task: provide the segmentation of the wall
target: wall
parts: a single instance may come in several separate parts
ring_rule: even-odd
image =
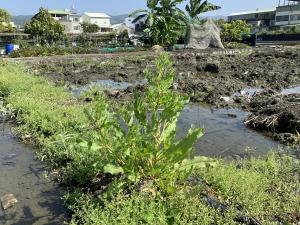
[[[64,33],[69,34],[78,34],[82,33],[82,29],[80,23],[78,22],[62,21],[60,21],[60,23],[64,28]]]
[[[300,24],[300,5],[291,5],[289,6],[285,6],[277,7],[276,18],[276,20],[275,25],[279,26],[282,25],[291,25]],[[281,19],[284,19],[282,22]]]
[[[95,24],[96,24],[101,28],[110,28],[110,19],[108,18],[91,18],[90,21],[90,23]]]

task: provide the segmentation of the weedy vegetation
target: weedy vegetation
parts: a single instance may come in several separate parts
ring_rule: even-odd
[[[181,112],[189,101],[187,97],[175,93],[171,88],[175,74],[172,62],[167,54],[163,53],[156,59],[156,70],[144,72],[148,80],[148,85],[144,93],[136,93],[133,103],[123,104],[114,109],[103,92],[98,91],[90,103],[82,102],[65,91],[63,87],[56,86],[44,78],[28,74],[22,65],[0,62],[0,86],[1,110],[12,116],[16,124],[16,132],[23,140],[38,145],[38,156],[59,173],[59,181],[67,186],[65,198],[68,206],[73,212],[71,225],[114,224],[262,224],[297,224],[300,220],[300,163],[296,158],[277,153],[273,153],[261,158],[251,158],[229,163],[214,159],[193,155],[193,144],[205,133],[202,129],[192,127],[182,140],[176,137],[177,121]]]

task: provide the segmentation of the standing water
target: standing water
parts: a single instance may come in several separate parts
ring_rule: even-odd
[[[243,122],[248,113],[237,109],[213,109],[203,105],[190,105],[184,109],[178,122],[179,130],[179,136],[183,136],[188,130],[192,124],[196,127],[203,127],[205,132],[204,136],[199,140],[195,147],[195,151],[196,155],[201,155],[219,157],[233,157],[237,156],[242,157],[246,154],[246,149],[251,149],[251,152],[254,156],[267,154],[271,149],[275,150],[283,146],[272,140],[272,139],[246,127]]]
[[[236,109],[213,109],[205,105],[199,105],[191,104],[185,108],[180,117],[178,123],[178,128],[179,138],[186,134],[192,123],[196,127],[203,127],[205,131],[205,135],[198,141],[195,147],[195,154],[213,157],[233,157],[237,156],[242,157],[247,153],[248,154],[247,150],[251,150],[251,154],[255,156],[267,154],[270,150],[276,150],[279,148],[283,148],[283,146],[274,141],[269,137],[267,137],[256,131],[247,128],[243,122],[249,113]],[[147,80],[137,81],[131,84],[124,82],[117,82],[110,80],[101,80],[82,87],[75,88],[71,91],[76,98],[92,87],[99,87],[102,89],[119,90],[123,90],[130,86],[134,87],[139,84],[145,84]],[[263,90],[264,89],[249,89],[251,88],[243,90],[252,95]]]
[[[0,134],[0,198],[8,194],[13,194],[18,201],[15,205],[5,210],[0,205],[0,225],[41,225],[45,224],[58,225],[63,224],[66,210],[63,205],[62,196],[56,184],[45,178],[46,168],[38,161],[34,159],[33,152],[31,149],[15,140],[7,128],[2,128],[1,125]]]

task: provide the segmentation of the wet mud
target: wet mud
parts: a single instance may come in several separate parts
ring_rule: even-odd
[[[253,96],[250,101],[248,105],[249,110],[253,113],[244,121],[246,125],[255,129],[270,132],[273,138],[283,143],[295,143],[299,142],[300,124],[300,93],[296,94],[292,94],[293,91],[297,92],[298,88],[294,88],[288,90],[281,93],[271,90],[264,91]]]
[[[57,225],[62,225],[67,218],[66,214],[67,210],[64,206],[60,189],[57,184],[46,177],[49,171],[45,167],[43,164],[35,159],[33,150],[16,140],[10,131],[10,126],[2,125],[1,123],[0,134],[0,197],[11,194],[19,201],[5,211],[1,205],[0,210],[0,225],[42,225],[46,224]]]

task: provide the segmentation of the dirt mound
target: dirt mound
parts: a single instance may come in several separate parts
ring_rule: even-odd
[[[300,132],[300,94],[296,94],[284,96],[271,91],[267,91],[261,93],[254,96],[249,105],[250,109],[253,113],[246,119],[245,124],[255,129],[268,131],[272,133],[274,138],[279,141],[284,143],[295,142]]]

